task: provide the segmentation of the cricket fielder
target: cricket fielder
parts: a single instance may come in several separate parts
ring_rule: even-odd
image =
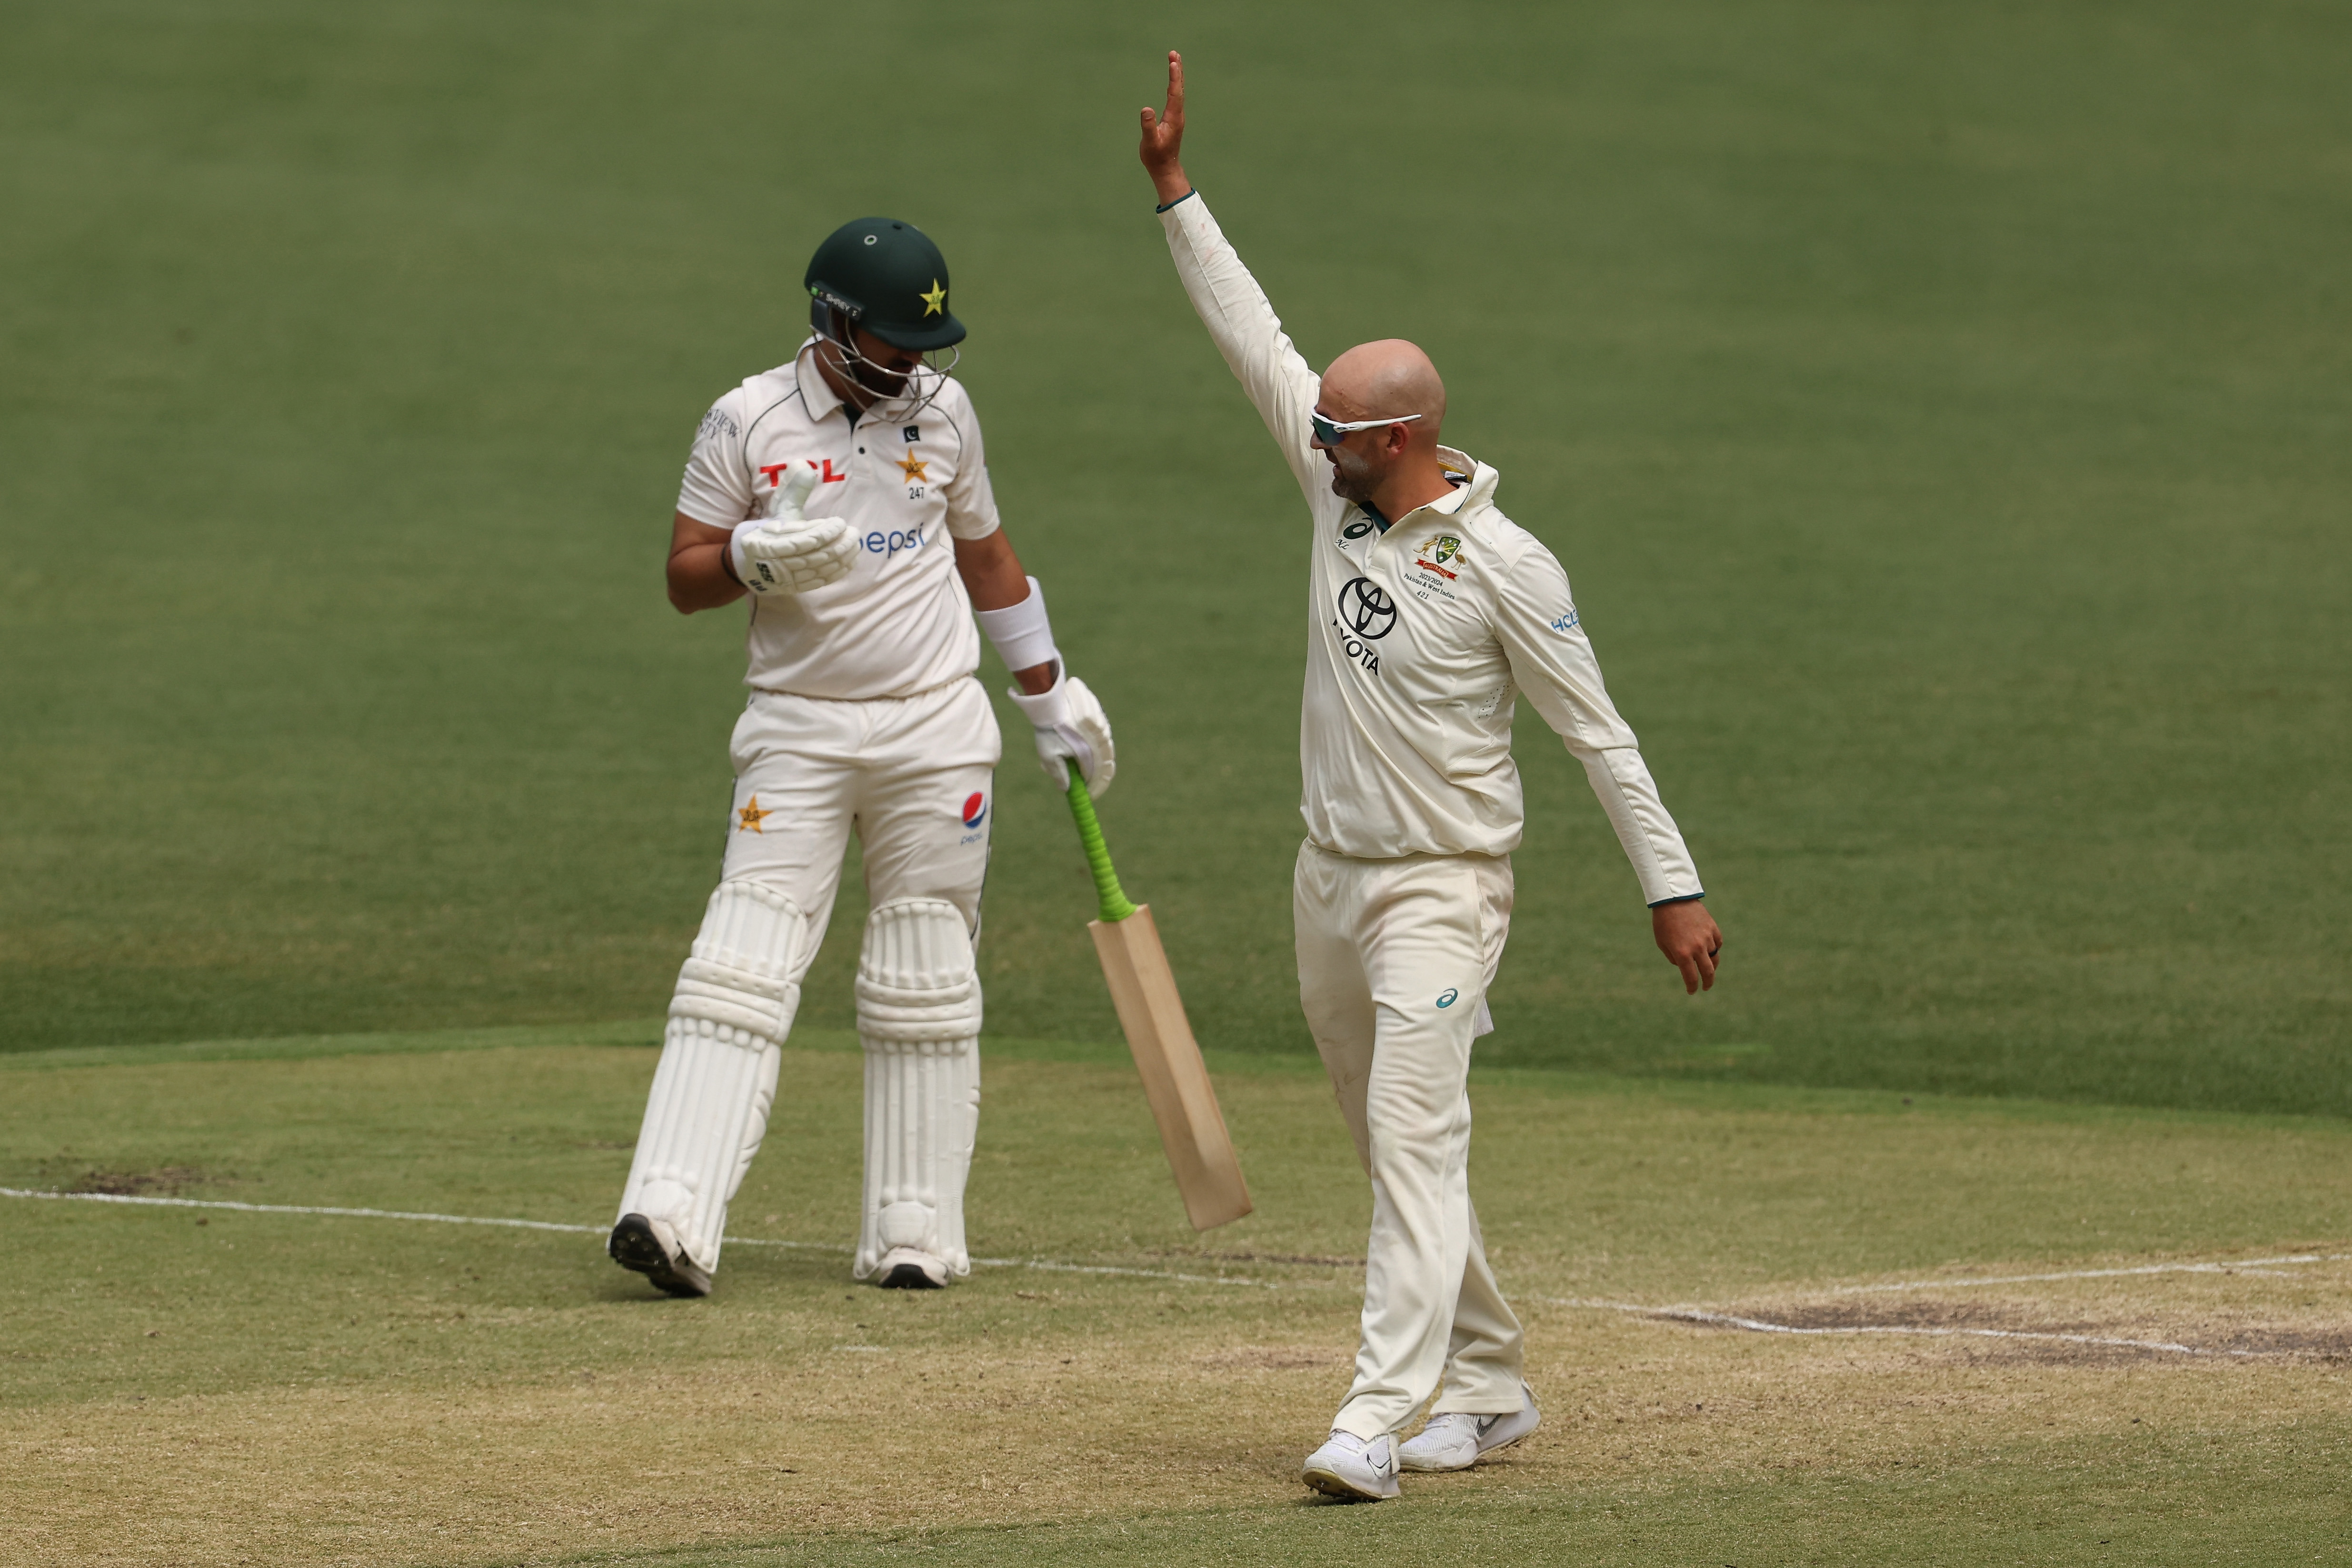
[[[789,363],[749,378],[704,416],[684,473],[667,569],[669,600],[686,615],[749,597],[747,706],[731,736],[735,784],[720,879],[681,973],[609,1254],[674,1296],[709,1293],[730,1202],[762,1139],[802,981],[828,922],[849,833],[859,835],[870,903],[856,984],[856,1016],[866,1060],[864,1206],[853,1276],[894,1288],[938,1288],[970,1271],[961,1203],[977,1124],[982,995],[974,963],[1000,733],[976,671],[979,621],[1013,674],[1045,771],[1062,789],[1071,760],[1097,795],[1114,776],[1113,738],[1098,701],[1061,667],[1042,596],[1001,530],[972,404],[935,356],[963,340],[940,250],[910,224],[877,217],[845,224],[821,245],[804,274],[814,331]]]
[[[1269,303],[1185,176],[1179,155],[1184,121],[1181,60],[1171,53],[1166,113],[1142,110],[1142,152],[1179,279],[1288,461],[1311,512],[1310,634],[1301,731],[1305,840],[1293,887],[1302,1006],[1373,1188],[1366,1290],[1353,1385],[1303,1479],[1321,1492],[1366,1500],[1396,1496],[1398,1470],[1455,1470],[1534,1431],[1539,1414],[1523,1378],[1523,1334],[1486,1262],[1465,1176],[1472,1113],[1465,1088],[1473,1039],[1491,1028],[1486,996],[1503,949],[1514,896],[1509,854],[1522,837],[1522,792],[1509,748],[1515,700],[1523,693],[1582,764],[1640,879],[1659,945],[1694,990],[1712,984],[1720,939],[1691,858],[1607,691],[1559,562],[1496,507],[1496,472],[1437,442],[1446,401],[1436,370],[1418,347],[1394,339],[1349,349],[1318,378],[1290,343]],[[1395,1434],[1434,1395],[1425,1429],[1401,1446]]]

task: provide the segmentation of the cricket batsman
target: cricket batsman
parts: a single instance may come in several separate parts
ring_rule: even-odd
[[[1658,945],[1693,992],[1712,985],[1721,942],[1692,859],[1605,688],[1560,564],[1496,506],[1496,471],[1439,442],[1447,400],[1435,367],[1417,346],[1393,339],[1349,348],[1317,377],[1182,171],[1183,94],[1181,58],[1171,53],[1165,113],[1143,109],[1141,154],[1182,287],[1294,471],[1311,514],[1310,637],[1300,734],[1306,838],[1295,868],[1294,913],[1302,1005],[1373,1189],[1366,1289],[1353,1384],[1326,1440],[1304,1463],[1306,1484],[1343,1499],[1394,1498],[1400,1470],[1458,1470],[1536,1430],[1539,1412],[1523,1376],[1523,1333],[1486,1261],[1466,1179],[1471,1110],[1465,1082],[1474,1039],[1492,1028],[1486,1003],[1514,906],[1510,854],[1523,833],[1522,791],[1509,748],[1515,700],[1523,694],[1581,763],[1640,880]],[[1428,1424],[1407,1442],[1396,1435],[1433,1394]]]
[[[850,832],[859,835],[870,904],[855,993],[866,1067],[863,1212],[853,1276],[891,1288],[938,1288],[970,1271],[961,1205],[978,1121],[982,993],[973,958],[990,847],[992,773],[1003,742],[979,682],[977,619],[1013,673],[1045,773],[1063,789],[1071,761],[1097,795],[1114,777],[1113,737],[1099,702],[1062,668],[1037,581],[1027,576],[999,523],[976,415],[947,357],[967,331],[950,309],[950,271],[938,246],[909,223],[873,217],[844,225],[820,245],[804,275],[813,331],[790,361],[727,392],[703,417],[684,472],[667,566],[668,599],[684,615],[749,599],[747,703],[730,740],[735,784],[720,879],[679,978],[609,1255],[673,1296],[709,1293],[730,1204],[762,1140],[803,978],[825,931]]]

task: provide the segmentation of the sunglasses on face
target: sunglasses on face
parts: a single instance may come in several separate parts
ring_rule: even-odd
[[[1326,446],[1338,446],[1347,435],[1357,431],[1416,421],[1423,417],[1419,414],[1348,422],[1335,422],[1317,411],[1309,414],[1313,438]]]

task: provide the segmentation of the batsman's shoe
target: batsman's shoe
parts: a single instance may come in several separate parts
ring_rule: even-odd
[[[1541,1417],[1531,1391],[1522,1384],[1523,1402],[1519,1411],[1503,1414],[1444,1413],[1433,1415],[1423,1431],[1399,1447],[1399,1462],[1402,1469],[1418,1472],[1446,1472],[1469,1468],[1486,1456],[1521,1440],[1538,1428]]]
[[[898,1247],[888,1250],[878,1259],[874,1278],[878,1286],[887,1289],[929,1289],[945,1288],[950,1279],[950,1269],[943,1260],[912,1247]]]
[[[655,1286],[672,1296],[702,1297],[711,1293],[711,1276],[688,1256],[668,1224],[639,1214],[627,1214],[616,1225],[608,1241],[608,1254],[625,1268],[645,1274]]]
[[[1381,1500],[1393,1499],[1399,1495],[1397,1445],[1392,1435],[1385,1434],[1369,1440],[1334,1428],[1326,1443],[1307,1458],[1301,1477],[1307,1486],[1328,1495],[1350,1500]]]

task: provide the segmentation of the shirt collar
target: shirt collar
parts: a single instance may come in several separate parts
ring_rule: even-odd
[[[812,352],[820,340],[813,333],[801,346],[794,357],[794,374],[807,415],[812,421],[819,421],[843,406],[843,403],[818,370]]]
[[[1391,527],[1401,525],[1414,517],[1425,514],[1453,515],[1461,510],[1472,487],[1465,475],[1459,482],[1449,480],[1450,487],[1447,494],[1413,510],[1404,517],[1394,521]]]

